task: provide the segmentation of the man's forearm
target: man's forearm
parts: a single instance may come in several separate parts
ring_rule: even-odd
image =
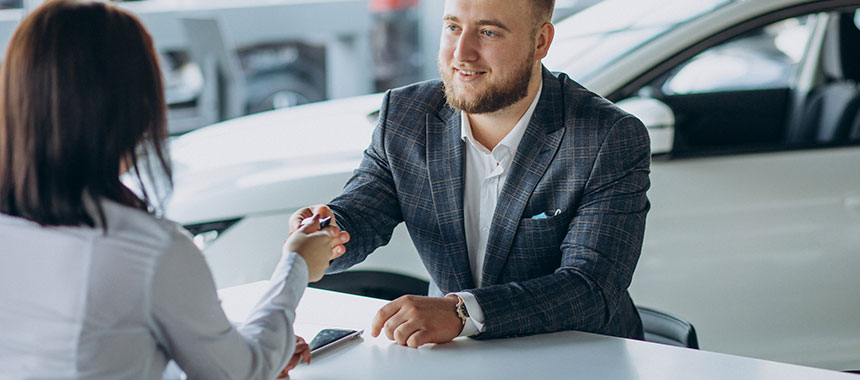
[[[475,338],[492,338],[543,333],[565,330],[577,330],[605,334],[609,316],[604,295],[607,291],[576,269],[563,268],[553,274],[526,281],[486,287],[470,290],[475,295],[483,310],[485,331]],[[627,295],[624,291],[608,290],[609,293]]]

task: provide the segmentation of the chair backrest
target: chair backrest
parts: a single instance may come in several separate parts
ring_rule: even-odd
[[[802,122],[807,126],[806,135],[796,141],[824,143],[846,142],[851,134],[851,125],[860,107],[860,86],[850,81],[832,83],[821,88],[810,96],[809,102]]]
[[[695,329],[691,323],[676,316],[649,308],[640,306],[637,307],[643,326],[646,341],[670,345],[695,349],[699,348],[697,336]]]
[[[364,296],[389,300],[393,300],[401,296],[409,294],[427,296],[429,283],[423,280],[400,274],[385,272],[356,270],[325,275],[320,281],[310,284],[310,287],[335,291]]]
[[[855,118],[849,131],[848,140],[854,142],[860,141],[860,112],[858,112]]]
[[[802,107],[803,111],[792,124],[787,133],[787,141],[791,143],[841,143],[850,140],[852,124],[860,106],[860,49],[856,48],[860,41],[860,31],[854,22],[854,12],[840,14],[830,21],[822,50],[821,68],[827,81],[812,91]]]

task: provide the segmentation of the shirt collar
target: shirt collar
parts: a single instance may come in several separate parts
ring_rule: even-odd
[[[539,88],[530,106],[524,114],[515,125],[513,129],[500,141],[497,147],[502,146],[512,150],[515,150],[522,138],[532,117],[540,98],[542,91],[542,80]],[[474,140],[469,120],[465,112],[460,111],[461,123],[461,139],[473,145],[483,151],[488,149],[480,144]]]

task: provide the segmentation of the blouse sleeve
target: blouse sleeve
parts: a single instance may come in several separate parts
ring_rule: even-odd
[[[233,328],[221,308],[211,273],[201,253],[186,235],[176,230],[171,249],[160,259],[152,277],[150,305],[153,334],[167,354],[180,366],[191,379],[273,379],[286,365],[295,348],[295,337],[292,326],[295,319],[295,310],[308,281],[307,264],[297,253],[287,253],[283,255],[271,278],[271,285],[243,325]]]

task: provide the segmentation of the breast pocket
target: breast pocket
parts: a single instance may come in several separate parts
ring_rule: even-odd
[[[561,258],[560,246],[567,232],[570,218],[567,212],[544,219],[536,219],[528,218],[520,220],[517,232],[513,241],[511,254],[509,258],[509,273],[518,280],[528,279],[552,273],[560,266]]]

